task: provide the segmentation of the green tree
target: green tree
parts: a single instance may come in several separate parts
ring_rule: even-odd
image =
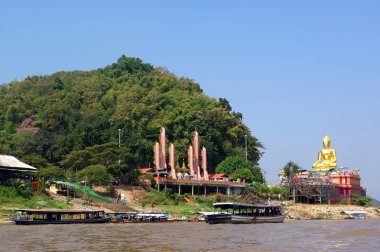
[[[106,167],[102,165],[91,165],[83,169],[76,174],[76,178],[79,180],[84,180],[88,182],[89,184],[94,185],[108,185],[112,182],[112,178],[111,174],[108,173]]]
[[[264,179],[265,180],[261,169],[260,167],[255,165],[251,168],[251,172],[253,176],[252,182],[253,181],[260,183],[264,183]]]
[[[231,178],[235,179],[239,179],[244,180],[247,182],[252,182],[254,179],[254,177],[251,170],[247,168],[242,168],[244,169],[237,169],[231,176]]]
[[[36,154],[32,154],[24,156],[21,159],[21,161],[34,167],[40,170],[41,169],[45,168],[51,165],[45,158],[40,155]]]
[[[248,160],[255,166],[263,154],[263,146],[242,121],[243,115],[233,109],[226,98],[214,99],[204,94],[199,84],[189,78],[179,77],[161,67],[155,67],[137,58],[122,56],[116,62],[106,67],[91,71],[58,72],[48,76],[31,76],[23,80],[0,86],[0,111],[4,111],[0,116],[0,140],[3,153],[19,156],[34,154],[42,155],[50,164],[61,164],[68,171],[78,171],[90,165],[102,164],[108,168],[118,163],[119,158],[122,164],[128,164],[129,168],[135,168],[147,166],[152,162],[153,148],[162,126],[166,127],[168,140],[176,145],[177,162],[187,158],[187,149],[192,140],[195,127],[199,133],[201,142],[207,149],[210,172],[214,172],[213,168],[228,156],[244,156],[247,149]],[[34,116],[33,127],[38,128],[37,133],[16,130],[25,119]],[[121,146],[106,147],[107,143],[118,143],[118,129],[122,129]],[[245,147],[245,134],[248,142]]]
[[[39,134],[27,131],[21,131],[19,132],[11,135],[12,139],[11,144],[10,142],[12,149],[11,154],[15,156],[20,156],[33,155],[42,153],[43,148]]]
[[[70,169],[74,171],[79,171],[90,165],[103,165],[107,167],[116,172],[118,168],[120,173],[125,170],[125,166],[121,167],[114,167],[119,163],[124,164],[128,163],[131,158],[129,154],[129,149],[125,148],[119,148],[117,142],[112,142],[104,144],[91,146],[84,149],[80,150],[73,151],[67,155],[65,157],[60,163],[65,169]]]
[[[285,175],[287,178],[291,177],[291,174],[295,174],[301,171],[302,170],[303,170],[299,165],[292,161],[290,161],[283,167],[284,173],[285,171]]]
[[[372,198],[364,196],[353,194],[351,196],[351,203],[354,205],[365,206],[370,204],[373,200]]]
[[[254,166],[250,161],[244,159],[244,158],[236,156],[230,156],[232,157],[228,157],[224,160],[217,166],[216,171],[218,173],[225,173],[234,179],[241,179],[246,181],[247,182],[251,182],[255,181],[256,182],[263,183],[263,176],[261,170],[258,166]]]
[[[61,179],[65,179],[65,171],[62,169],[58,167],[50,165],[41,169],[38,173],[38,176],[43,178],[48,179],[55,180],[55,179],[59,180]]]

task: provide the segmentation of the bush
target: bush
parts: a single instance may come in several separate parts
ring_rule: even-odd
[[[279,187],[269,187],[266,185],[259,183],[253,183],[246,185],[245,190],[246,191],[245,195],[251,197],[254,195],[260,198],[266,200],[269,196],[273,199],[279,199],[279,194],[281,199],[286,198],[288,198],[287,197],[289,193],[289,189],[283,186]]]
[[[21,180],[22,179],[17,179],[14,183],[14,187],[19,195],[24,197],[29,198],[31,195],[31,191],[29,185],[26,184],[25,181]]]
[[[15,199],[20,196],[18,192],[15,187],[1,186],[0,187],[0,204],[3,204],[7,202],[11,199]]]
[[[206,202],[206,198],[202,196],[194,196],[194,199],[196,203],[205,203]]]
[[[152,187],[154,187],[155,183],[154,175],[150,174],[144,174],[146,175],[142,175],[138,176],[138,178],[140,181],[141,182],[149,184]],[[150,182],[147,182],[148,181]]]
[[[354,205],[364,206],[369,205],[372,201],[373,199],[369,197],[368,197],[354,194],[352,195],[351,196],[351,203]]]
[[[23,209],[23,208],[30,209],[39,208],[44,207],[42,208],[61,209],[69,209],[70,207],[63,203],[52,200],[42,193],[37,192],[33,194],[29,194],[26,196],[20,195],[15,186],[10,186],[12,187],[6,186],[0,186],[0,207],[14,208]]]
[[[164,193],[155,191],[153,190],[152,192],[146,193],[140,195],[139,200],[140,203],[143,207],[147,205],[154,207],[152,206],[156,205],[169,205],[173,204],[173,200]]]

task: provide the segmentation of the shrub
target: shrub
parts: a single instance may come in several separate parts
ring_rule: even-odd
[[[17,179],[14,183],[14,187],[19,195],[24,197],[29,198],[31,195],[31,191],[29,185],[26,184],[25,181],[21,180],[22,179]]]
[[[369,197],[353,194],[352,196],[351,194],[351,203],[354,205],[365,206],[371,203],[373,199]]]

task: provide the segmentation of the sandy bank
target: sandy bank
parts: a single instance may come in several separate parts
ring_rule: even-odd
[[[303,220],[316,219],[333,220],[340,219],[344,219],[349,216],[341,212],[345,211],[349,210],[354,211],[364,211],[368,213],[365,216],[366,219],[376,219],[380,218],[380,207],[367,207],[351,205],[323,205],[314,204],[316,205],[308,204],[304,204],[289,202],[283,202],[285,212],[287,212],[290,219],[299,219]]]

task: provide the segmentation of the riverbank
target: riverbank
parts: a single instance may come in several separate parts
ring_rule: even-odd
[[[321,219],[324,220],[338,220],[345,219],[350,216],[342,212],[346,211],[366,211],[365,219],[380,219],[380,207],[368,206],[344,205],[330,205],[308,204],[294,203],[289,201],[287,202],[283,202],[284,207],[284,211],[288,213],[288,219],[305,220]]]
[[[342,212],[346,211],[364,211],[368,213],[365,216],[366,219],[380,219],[380,206],[366,206],[348,205],[308,204],[294,203],[291,201],[285,201],[279,202],[271,202],[274,204],[282,204],[285,212],[289,214],[287,219],[298,220],[313,220],[317,219],[326,220],[338,220],[345,219],[350,216]],[[195,218],[197,212],[206,211],[213,211],[212,204],[217,198],[210,196],[203,198],[199,198],[195,200],[191,198],[186,199],[186,202],[182,202],[178,204],[158,204],[153,206],[150,204],[146,204],[143,208],[141,203],[143,199],[149,198],[146,192],[142,190],[129,191],[123,191],[130,206],[139,211],[160,211],[167,212],[172,216],[179,218],[183,215],[188,218]],[[233,198],[233,196],[222,195],[218,200],[226,202],[227,201],[239,201],[238,197]]]
[[[104,210],[107,212],[129,212],[133,211],[140,212],[166,212],[174,219],[186,219],[190,220],[194,219],[198,216],[198,212],[206,212],[213,211],[212,206],[214,202],[224,202],[239,201],[239,196],[227,195],[190,196],[160,193],[156,191],[147,192],[142,188],[120,188],[119,193],[123,194],[123,200],[109,204],[101,202],[92,202],[91,205],[85,205],[83,200],[79,198],[73,199],[68,205],[66,197],[41,194],[34,195],[31,199],[18,199],[8,198],[3,200],[3,204],[0,208],[0,223],[9,223],[12,215],[18,209],[33,208],[42,209],[61,209],[90,208],[96,210]],[[290,201],[283,202],[271,202],[274,204],[282,204],[285,212],[288,213],[288,220],[313,220],[317,219],[326,220],[336,220],[345,219],[349,217],[344,211],[366,211],[365,219],[380,219],[380,206],[368,206],[368,207],[352,205],[332,205],[306,204],[294,203]],[[94,188],[98,193],[102,193],[101,188]]]
[[[380,219],[380,207],[368,207],[349,205],[319,205],[303,204],[288,202],[284,202],[284,211],[289,214],[286,220],[340,220],[347,219],[349,216],[343,213],[345,211],[366,211],[365,219]],[[176,218],[180,218],[180,213],[185,208],[182,206],[178,206],[176,210],[176,206],[168,206],[163,209],[161,207],[140,209],[140,210],[145,211],[156,211],[165,210],[172,216]],[[0,224],[11,223],[10,217],[14,214],[15,209],[0,209]],[[191,206],[189,205],[185,210],[187,214],[185,218],[196,218],[196,211],[191,214],[190,213]],[[198,208],[198,205],[194,205],[194,208]]]

